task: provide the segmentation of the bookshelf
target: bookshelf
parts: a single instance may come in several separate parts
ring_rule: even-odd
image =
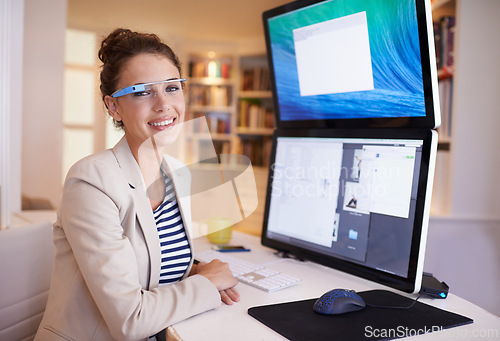
[[[275,118],[269,70],[266,55],[255,55],[253,56],[243,56],[239,58],[239,84],[236,126],[236,133],[238,138],[237,153],[245,155],[251,159],[252,163],[255,167],[268,167],[272,141],[272,136],[275,126]]]
[[[269,71],[265,54],[246,56],[241,56],[236,53],[218,57],[200,53],[190,53],[187,62],[189,67],[188,74],[187,102],[186,119],[189,120],[204,116],[206,120],[210,134],[203,130],[199,125],[195,125],[191,140],[195,152],[203,149],[212,140],[217,154],[241,154],[249,157],[254,167],[268,167],[275,121]]]
[[[441,126],[438,130],[439,134],[440,150],[449,150],[452,136],[452,98],[454,75],[454,55],[456,19],[455,12],[455,0],[432,0],[433,19],[436,59],[438,71],[440,105],[442,122]]]
[[[217,154],[228,154],[234,152],[235,104],[236,78],[235,73],[236,64],[235,57],[231,55],[217,57],[213,56],[193,53],[188,56],[188,78],[186,121],[205,116],[209,131],[208,133],[200,124],[195,124],[191,140],[194,152],[202,150],[213,143]]]
[[[207,155],[212,140],[217,154],[238,154],[247,156],[251,161],[256,182],[258,198],[258,205],[255,211],[233,227],[239,230],[260,236],[263,221],[269,161],[272,142],[272,135],[275,128],[274,107],[267,62],[267,54],[260,52],[253,54],[240,54],[235,48],[234,53],[226,50],[225,56],[218,57],[201,52],[186,54],[187,59],[183,63],[189,66],[187,88],[187,101],[186,120],[205,116],[209,130],[209,134],[195,124],[190,139],[187,143],[188,148],[195,158],[200,160],[200,156]]]
[[[437,67],[438,71],[438,81],[441,117],[441,125],[438,129],[439,139],[431,211],[432,215],[445,215],[449,214],[450,208],[451,184],[451,151],[453,143],[452,125],[453,121],[453,101],[455,46],[456,12],[456,8],[455,0],[433,0],[432,3],[432,15],[434,30],[434,35]]]

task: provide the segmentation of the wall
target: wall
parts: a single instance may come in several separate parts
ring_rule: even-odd
[[[48,198],[54,206],[59,204],[62,182],[62,123],[63,101],[64,45],[66,22],[66,0],[25,0],[24,66],[23,85],[23,114],[22,125],[23,129],[22,152],[22,193],[31,196]]]
[[[0,123],[0,227],[7,227],[10,223],[10,212],[19,210],[21,205],[21,197],[20,193],[21,181],[20,173],[21,167],[21,122],[18,118],[22,116],[22,49],[24,0],[0,0]]]
[[[500,46],[498,42],[500,1],[496,0],[457,0],[457,21],[458,25],[455,60],[453,131],[453,167],[451,215],[455,217],[478,218],[495,218],[500,220],[500,183],[497,179],[500,166],[499,152],[500,148],[499,130],[500,124],[500,67],[498,62],[500,58]]]

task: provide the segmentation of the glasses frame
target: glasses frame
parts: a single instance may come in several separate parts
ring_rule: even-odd
[[[175,78],[177,79],[172,79],[161,81],[146,83],[129,86],[118,90],[114,92],[110,95],[111,97],[116,98],[124,96],[128,94],[141,92],[146,90],[150,90],[151,85],[166,83],[179,82],[183,83],[188,79],[186,78]]]

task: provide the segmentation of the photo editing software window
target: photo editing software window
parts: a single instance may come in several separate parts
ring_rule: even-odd
[[[370,139],[354,138],[347,139],[303,137],[277,137],[275,162],[272,166],[271,193],[267,231],[268,236],[323,254],[337,257],[400,276],[407,277],[413,229],[419,171],[423,140]]]

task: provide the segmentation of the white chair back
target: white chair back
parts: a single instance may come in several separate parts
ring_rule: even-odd
[[[33,340],[42,318],[47,300],[54,258],[55,249],[52,239],[52,225],[47,222],[27,226],[11,228],[0,232],[0,340]]]

